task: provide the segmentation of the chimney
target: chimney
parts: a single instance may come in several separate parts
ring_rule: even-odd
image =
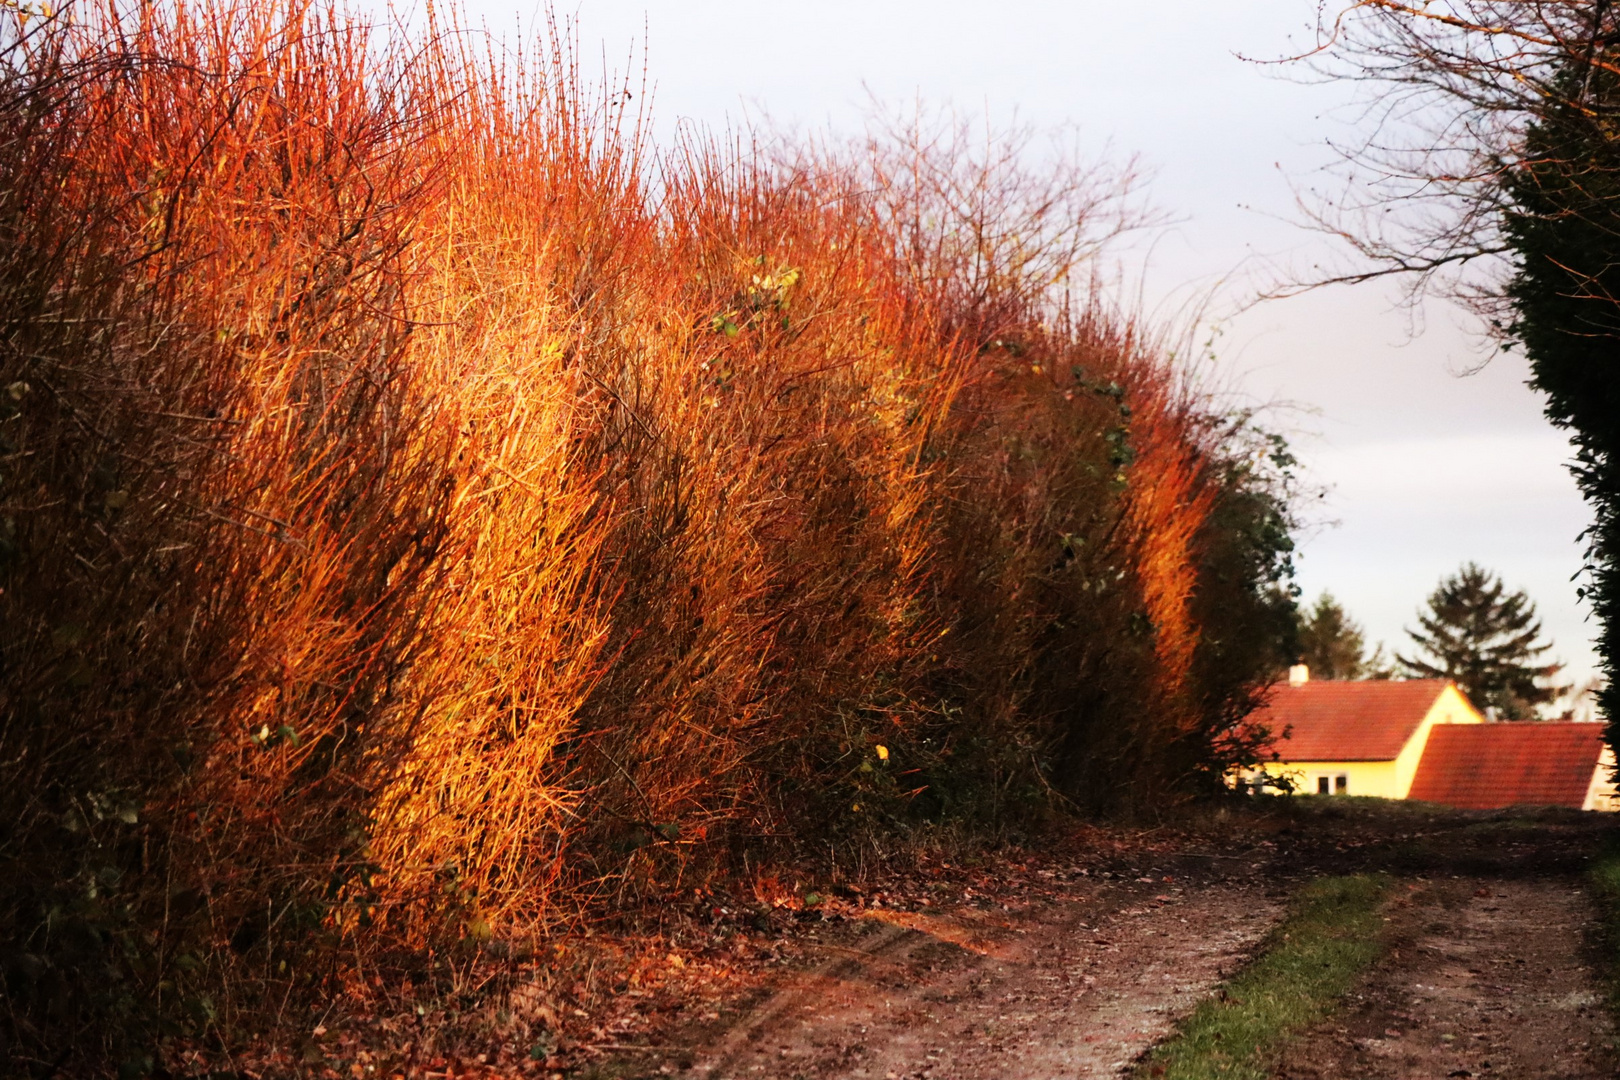
[[[1309,682],[1309,668],[1304,662],[1290,666],[1288,673],[1289,685],[1297,687]]]

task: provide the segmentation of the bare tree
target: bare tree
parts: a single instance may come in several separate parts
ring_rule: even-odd
[[[1470,305],[1504,347],[1522,348],[1551,422],[1569,432],[1577,454],[1571,469],[1595,516],[1587,540],[1585,595],[1600,619],[1598,650],[1610,677],[1600,700],[1611,719],[1620,715],[1614,676],[1620,656],[1620,18],[1611,0],[1442,0],[1416,4],[1384,0],[1343,0],[1336,9],[1323,9],[1315,50],[1300,59],[1320,74],[1366,83],[1369,124],[1362,138],[1341,148],[1341,189],[1307,207],[1315,224],[1344,238],[1362,261],[1350,271],[1303,285],[1404,276],[1414,300],[1435,287]]]
[[[1094,296],[1099,257],[1124,236],[1164,222],[1143,196],[1144,174],[1137,158],[1088,157],[1072,129],[1041,132],[1020,122],[1002,126],[947,110],[885,108],[873,101],[864,135],[852,138],[779,139],[773,153],[782,174],[842,175],[849,185],[849,197],[860,201],[897,239],[895,255],[921,292],[964,323],[952,328],[981,344],[999,336],[1010,313],[1034,307],[1056,318],[1074,300],[1089,302]]]
[[[1413,5],[1386,0],[1355,0],[1319,13],[1314,49],[1292,60],[1327,78],[1360,82],[1369,88],[1357,137],[1332,144],[1340,159],[1330,189],[1305,195],[1301,205],[1314,225],[1343,239],[1361,259],[1353,269],[1295,283],[1295,288],[1402,276],[1414,297],[1434,288],[1476,307],[1496,330],[1506,326],[1502,304],[1514,263],[1512,244],[1503,230],[1515,204],[1503,181],[1535,160],[1527,136],[1537,118],[1562,109],[1607,114],[1612,108],[1593,98],[1593,73],[1620,75],[1615,49],[1617,20],[1609,0],[1449,0]],[[1571,81],[1571,69],[1588,75]]]

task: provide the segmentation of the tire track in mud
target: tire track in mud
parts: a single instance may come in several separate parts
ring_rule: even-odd
[[[785,980],[770,997],[707,1046],[697,1048],[686,1076],[708,1080],[875,1078],[879,1080],[1046,1080],[1117,1076],[1247,957],[1283,914],[1283,903],[1252,880],[1201,884],[1189,889],[1159,884],[1164,892],[1098,882],[1090,897],[1058,900],[1011,923],[968,909],[945,915],[870,912],[841,945],[822,945],[832,956],[816,968]]]

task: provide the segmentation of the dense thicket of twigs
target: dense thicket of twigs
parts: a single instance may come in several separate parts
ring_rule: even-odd
[[[1362,0],[1339,8],[1334,23],[1323,26],[1320,56],[1333,76],[1366,80],[1374,91],[1371,136],[1346,148],[1346,193],[1318,207],[1318,221],[1349,239],[1370,264],[1340,281],[1405,274],[1418,292],[1435,285],[1470,304],[1504,345],[1525,350],[1551,422],[1569,431],[1577,454],[1572,470],[1593,512],[1583,593],[1599,619],[1598,648],[1607,687],[1598,696],[1605,715],[1620,718],[1620,461],[1620,53],[1620,16],[1608,0],[1458,0],[1422,5]]]
[[[427,979],[461,947],[516,941],[550,924],[779,858],[930,822],[1017,826],[1066,806],[1098,811],[1196,796],[1252,752],[1236,725],[1275,666],[1289,614],[1284,452],[1197,397],[1156,342],[1087,291],[1086,259],[1128,219],[1129,177],[1072,163],[1033,173],[1016,152],[986,159],[941,130],[752,156],[696,141],[655,157],[616,88],[587,94],[564,47],[527,71],[460,50],[460,36],[384,37],[307,5],[207,3],[5,14],[0,93],[0,879],[9,1061],[92,1073],[167,1029],[224,1038],[306,996],[357,987],[376,965],[401,964]]]

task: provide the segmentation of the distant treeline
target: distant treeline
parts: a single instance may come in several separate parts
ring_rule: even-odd
[[[1033,170],[1015,142],[972,153],[951,128],[906,127],[853,142],[752,147],[696,137],[658,151],[620,88],[584,89],[565,41],[533,63],[492,61],[478,38],[435,32],[386,38],[306,4],[198,3],[5,12],[0,88],[0,922],[12,1057],[83,1073],[123,1059],[154,1031],[228,1032],[279,1003],[339,987],[359,962],[440,955],[781,858],[932,824],[1007,830],[1063,812],[1118,812],[1196,797],[1252,753],[1237,723],[1287,656],[1292,614],[1286,450],[1197,391],[1159,336],[1114,313],[1089,284],[1095,247],[1127,221],[1128,177],[1071,163]]]

